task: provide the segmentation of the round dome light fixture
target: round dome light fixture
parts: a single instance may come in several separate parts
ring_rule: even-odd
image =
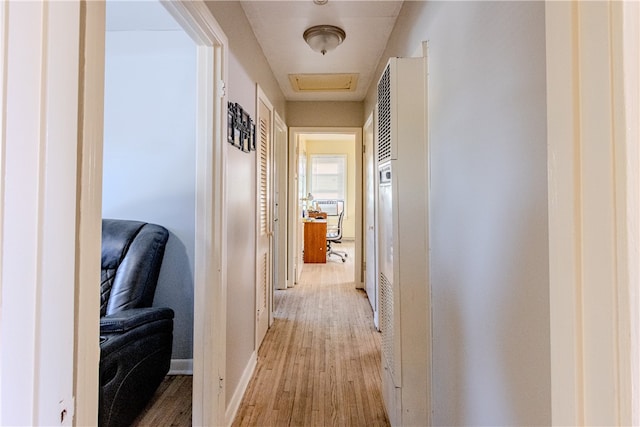
[[[314,4],[319,5],[324,5],[329,1],[327,0],[313,0]]]
[[[303,37],[306,42],[313,50],[321,53],[324,55],[329,51],[333,50],[345,40],[347,34],[341,28],[331,25],[318,25],[309,28],[303,33]]]

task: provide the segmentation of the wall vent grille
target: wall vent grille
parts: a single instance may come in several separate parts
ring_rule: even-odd
[[[380,273],[380,295],[379,318],[382,337],[382,356],[386,363],[386,365],[390,372],[392,378],[396,378],[395,373],[394,331],[394,309],[393,286],[383,273]]]
[[[391,75],[390,64],[388,64],[378,84],[378,151],[377,155],[379,164],[391,159],[392,154],[391,151],[391,92],[390,88],[391,84]]]

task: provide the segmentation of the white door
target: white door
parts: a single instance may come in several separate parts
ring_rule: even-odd
[[[369,117],[364,128],[364,145],[365,149],[364,156],[365,178],[365,270],[365,286],[366,292],[374,313],[374,324],[378,329],[378,297],[377,274],[377,251],[375,227],[375,203],[376,197],[375,172],[376,168],[374,162],[375,141],[374,137],[373,112]]]
[[[296,144],[297,172],[297,196],[295,200],[296,206],[296,225],[297,229],[296,236],[296,242],[297,248],[295,256],[296,258],[296,264],[295,281],[297,284],[300,278],[304,262],[303,259],[303,251],[304,247],[303,242],[303,229],[304,225],[303,220],[303,212],[302,199],[306,196],[307,192],[306,181],[307,183],[306,146],[304,142],[299,142]]]
[[[287,183],[288,175],[287,170],[288,148],[287,127],[277,113],[275,113],[274,142],[274,162],[275,166],[273,172],[274,183],[273,188],[274,193],[273,208],[273,225],[274,239],[273,250],[274,258],[273,267],[274,287],[277,289],[287,289],[287,244]]]
[[[269,326],[272,282],[272,226],[271,191],[272,139],[271,135],[273,119],[273,107],[258,86],[256,130],[257,199],[256,266],[256,350],[260,347]]]

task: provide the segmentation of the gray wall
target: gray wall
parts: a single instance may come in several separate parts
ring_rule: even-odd
[[[405,2],[379,70],[390,56],[412,56],[422,40],[429,40],[429,98],[431,189],[431,246],[432,250],[434,425],[551,425],[547,204],[545,38],[544,2]],[[365,115],[371,111],[374,96],[372,87],[366,102]]]
[[[103,217],[141,220],[162,225],[169,229],[170,233],[154,302],[154,306],[168,306],[175,310],[173,359],[191,359],[193,342],[193,271],[195,224],[195,159],[196,49],[190,38],[183,31],[113,31],[106,34],[105,115],[103,203]]]
[[[546,170],[544,4],[539,2],[405,2],[378,71],[390,56],[412,56],[423,39],[430,41],[430,117],[432,181],[431,206],[432,284],[434,313],[434,424],[505,425],[550,425],[549,323]],[[230,181],[228,189],[229,247],[229,278],[227,348],[227,400],[232,395],[253,351],[255,256],[254,216],[255,188],[240,188]],[[284,102],[238,2],[212,2],[208,4],[228,37],[231,47],[229,97],[255,115],[255,82],[259,82],[282,116]],[[286,103],[288,126],[360,126],[373,107],[374,87],[370,89],[360,118],[343,124],[344,115],[323,117],[318,123],[318,112],[328,110],[320,103]],[[255,155],[230,151],[228,172],[251,185],[255,183]],[[361,107],[356,106],[343,105],[350,111]],[[247,268],[239,268],[239,258]]]
[[[228,406],[242,379],[242,375],[250,362],[255,350],[255,289],[256,275],[255,271],[256,207],[256,152],[245,153],[228,145],[226,191],[227,234],[227,302],[226,401]],[[229,58],[228,100],[240,105],[256,120],[256,83],[260,85],[278,113],[284,119],[284,97],[252,32],[239,2],[216,2],[207,3],[228,38],[230,47]]]
[[[364,123],[363,116],[363,102],[339,102],[317,101],[289,101],[286,103],[287,119],[287,125],[290,127],[362,127]]]
[[[227,160],[227,207],[227,316],[227,402],[228,404],[255,349],[255,311],[256,255],[255,251],[256,225],[256,152],[245,153],[229,145]],[[229,56],[230,77],[229,82],[229,101],[240,103],[255,121],[255,86],[239,64],[232,52]]]
[[[286,122],[284,96],[273,74],[245,15],[240,2],[236,1],[209,1],[207,4],[228,39],[230,50],[234,57],[237,65],[241,67],[248,80],[244,84],[249,85],[259,83],[262,89],[282,119]],[[234,77],[230,68],[230,78]],[[243,105],[244,109],[249,106]]]

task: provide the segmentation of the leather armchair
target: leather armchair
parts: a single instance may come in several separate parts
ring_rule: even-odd
[[[164,227],[137,221],[102,219],[102,258],[100,322],[99,413],[98,426],[128,426],[145,407],[169,370],[171,358],[173,333],[173,311],[168,308],[151,307],[169,233]]]

